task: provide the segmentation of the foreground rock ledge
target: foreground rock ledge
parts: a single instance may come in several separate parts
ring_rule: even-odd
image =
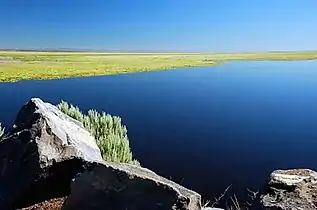
[[[119,164],[104,162],[93,137],[83,128],[82,124],[65,115],[56,107],[37,98],[33,98],[25,105],[21,109],[15,121],[14,128],[0,142],[0,210],[23,208],[47,201],[56,198],[67,197],[61,209],[82,209],[141,210],[169,209],[192,210],[201,210],[201,200],[200,195],[158,175],[147,169],[126,164]]]
[[[71,180],[79,173],[84,171],[88,163],[96,161],[102,161],[102,157],[93,137],[86,131],[80,123],[65,115],[56,107],[37,98],[30,100],[27,104],[22,107],[17,116],[14,127],[10,133],[4,137],[0,143],[0,209],[11,209],[23,207],[61,196],[69,194]]]
[[[267,209],[295,210],[317,210],[317,172],[309,169],[291,169],[289,170],[277,170],[271,173],[269,182],[265,194],[261,198],[262,205]]]
[[[63,210],[82,209],[102,209],[121,210],[127,209],[131,210],[168,209],[172,209],[187,210],[185,209],[197,210],[201,210],[200,201],[200,196],[196,193],[181,186],[171,181],[159,176],[150,170],[130,165],[123,164],[103,163],[104,164],[96,163],[88,170],[76,179],[72,185],[71,192],[63,206]]]

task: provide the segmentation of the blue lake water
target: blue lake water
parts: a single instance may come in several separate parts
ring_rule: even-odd
[[[218,66],[181,69],[170,71],[158,71],[142,73],[43,81],[24,81],[13,83],[0,83],[0,120],[7,126],[11,125],[20,107],[33,96],[56,104],[63,99],[77,105],[84,111],[92,108],[122,117],[123,121],[127,126],[133,152],[142,165],[152,170],[202,194],[206,200],[220,195],[228,185],[232,185],[231,191],[241,195],[247,187],[254,190],[262,188],[270,172],[279,168],[309,168],[317,170],[317,61],[270,62],[253,61],[251,62],[234,62]]]

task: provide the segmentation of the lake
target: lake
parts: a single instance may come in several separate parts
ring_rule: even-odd
[[[0,83],[0,121],[10,127],[20,107],[32,97],[39,97],[46,101],[57,104],[63,99],[77,105],[84,111],[92,108],[122,117],[124,123],[127,127],[133,153],[143,166],[151,169],[158,173],[200,193],[208,200],[221,195],[227,186],[232,185],[230,192],[242,195],[248,187],[253,190],[261,189],[265,183],[268,176],[274,169],[297,168],[310,168],[317,171],[317,61],[246,61],[239,61],[217,66],[181,69],[170,71],[156,71],[152,72],[44,81],[22,81],[14,83]]]

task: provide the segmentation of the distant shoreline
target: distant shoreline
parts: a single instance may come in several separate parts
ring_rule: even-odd
[[[316,53],[317,55],[317,50],[283,50],[261,51],[231,51],[233,52],[227,51],[220,51],[216,52],[216,51],[212,52],[196,51],[190,52],[189,50],[188,52],[184,51],[135,51],[113,50],[103,50],[81,49],[67,49],[69,48],[62,49],[64,48],[58,49],[10,49],[0,48],[0,53],[7,52],[27,52],[56,53],[62,52],[69,53],[99,53],[104,54],[102,53],[109,54],[254,54],[275,53]]]
[[[38,80],[88,76],[106,75],[161,70],[190,67],[211,66],[228,61],[242,60],[246,61],[257,60],[278,60],[282,61],[301,60],[317,60],[317,51],[289,52],[236,53],[145,53],[121,53],[99,52],[70,52],[62,51],[58,52],[26,51],[0,51],[0,82],[9,82],[21,80],[30,80],[34,79]]]

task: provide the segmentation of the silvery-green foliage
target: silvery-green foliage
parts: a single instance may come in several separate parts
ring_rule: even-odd
[[[57,106],[61,111],[71,117],[81,122],[88,131],[93,135],[100,150],[104,160],[109,161],[115,162],[130,163],[138,165],[140,164],[134,159],[131,151],[127,134],[127,130],[126,126],[122,125],[121,118],[116,116],[112,116],[104,112],[100,113],[95,110],[89,110],[87,115],[82,113],[76,105],[76,107],[64,101],[63,101]]]
[[[84,115],[82,113],[79,109],[79,108],[67,103],[68,102],[62,101],[59,105],[58,103],[58,108],[64,113],[73,118],[81,122],[83,122]]]

